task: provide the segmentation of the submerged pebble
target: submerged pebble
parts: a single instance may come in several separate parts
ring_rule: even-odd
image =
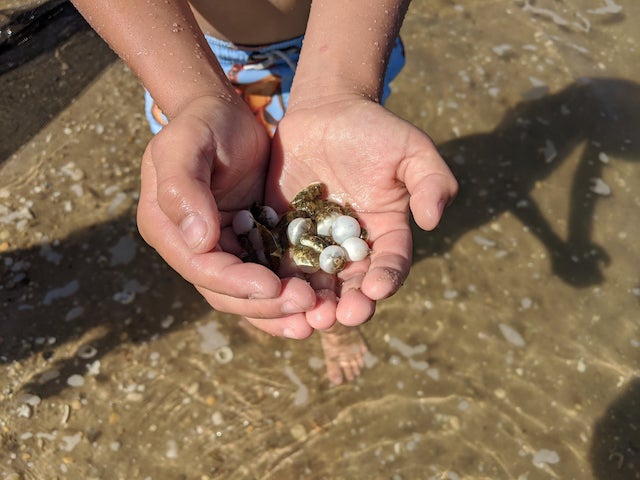
[[[512,327],[504,323],[500,323],[499,328],[502,334],[507,341],[513,345],[520,347],[525,346],[525,341],[521,335]]]
[[[557,452],[552,450],[545,449],[541,449],[534,453],[533,458],[533,463],[536,467],[541,468],[546,464],[555,464],[559,462],[560,458]]]
[[[85,382],[84,378],[81,375],[75,374],[67,378],[67,384],[72,387],[79,387],[83,386]]]

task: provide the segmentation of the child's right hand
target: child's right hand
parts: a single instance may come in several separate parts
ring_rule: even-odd
[[[231,221],[235,212],[262,200],[270,148],[264,128],[239,98],[199,97],[189,103],[150,142],[143,156],[141,175],[141,192],[138,210],[138,224],[141,235],[163,257],[165,261],[196,288],[215,309],[248,317],[274,320],[260,323],[260,328],[274,335],[302,338],[313,333],[303,313],[315,305],[315,292],[304,280],[292,278],[282,282],[273,272],[258,264],[244,263],[235,255]]]

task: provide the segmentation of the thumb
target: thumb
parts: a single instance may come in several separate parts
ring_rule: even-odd
[[[210,129],[203,125],[199,127],[191,122],[185,123],[176,118],[153,139],[145,153],[146,160],[155,175],[155,185],[158,206],[166,216],[178,229],[187,246],[195,253],[204,253],[212,250],[218,242],[220,234],[219,212],[211,190],[215,144]]]
[[[457,194],[458,184],[450,170],[429,139],[429,148],[424,149],[407,159],[402,180],[410,195],[410,207],[416,223],[424,230],[433,230],[440,221],[445,207],[451,203]]]

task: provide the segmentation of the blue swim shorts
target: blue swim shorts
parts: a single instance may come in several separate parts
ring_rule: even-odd
[[[288,105],[289,95],[303,40],[303,36],[263,47],[257,47],[253,50],[245,48],[238,48],[233,44],[206,35],[206,40],[226,74],[238,92],[248,104],[258,119],[272,136]],[[404,49],[399,36],[391,53],[385,78],[382,104],[391,93],[389,85],[402,69],[405,63]],[[152,133],[157,134],[168,121],[155,103],[147,90],[145,94],[145,111]]]

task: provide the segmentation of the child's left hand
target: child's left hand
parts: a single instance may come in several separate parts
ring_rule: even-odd
[[[356,326],[366,321],[374,314],[376,301],[393,295],[406,279],[411,265],[412,239],[409,222],[409,206],[418,225],[425,230],[436,228],[445,207],[457,193],[457,182],[427,135],[416,127],[396,116],[377,103],[356,95],[346,95],[338,98],[316,100],[307,104],[299,102],[291,106],[280,123],[273,141],[266,190],[266,203],[283,210],[298,190],[315,181],[323,182],[334,199],[352,205],[368,234],[372,253],[369,259],[349,265],[339,276],[339,283],[317,273],[311,280],[319,298],[314,309],[306,313],[307,320],[313,328],[326,329],[337,321],[345,325]],[[266,320],[252,322],[259,325]]]

